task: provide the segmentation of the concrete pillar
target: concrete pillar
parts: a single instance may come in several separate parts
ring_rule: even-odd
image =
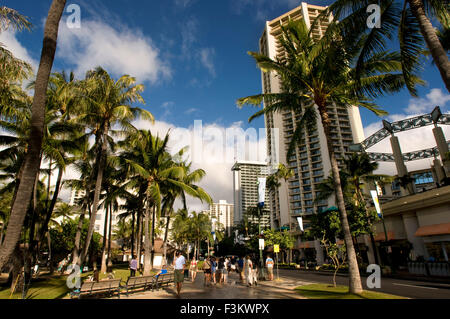
[[[369,264],[374,264],[376,263],[375,258],[375,250],[374,252],[375,247],[371,247],[373,246],[371,242],[370,237],[367,235],[365,235],[363,236],[366,247],[368,248],[367,251],[368,258]]]
[[[438,159],[435,159],[433,162],[433,172],[434,170],[436,177],[435,175],[436,180],[435,181],[440,184],[445,177],[446,175],[441,163]]]
[[[399,141],[397,137],[393,135],[390,139],[395,162],[397,170],[398,176],[400,177],[407,176],[408,172],[405,164],[403,159],[403,155],[401,150]],[[414,194],[414,190],[413,185],[409,183],[406,188],[407,193],[410,195]]]
[[[314,242],[314,246],[316,253],[316,261],[319,266],[323,265],[324,263],[324,259],[323,248],[319,240],[315,240]]]
[[[441,127],[435,127],[434,129],[433,127],[433,132],[436,142],[444,167],[446,175],[446,176],[450,177],[450,161],[445,161],[445,154],[450,151],[442,129]]]
[[[404,226],[407,236],[408,241],[413,245],[414,254],[416,258],[419,256],[423,256],[427,260],[429,256],[423,240],[422,238],[415,236],[415,233],[419,227],[417,217],[415,213],[410,214],[403,214],[402,217]]]
[[[448,256],[446,249],[445,243],[443,242],[441,242],[441,245],[445,261],[447,262],[449,261]]]

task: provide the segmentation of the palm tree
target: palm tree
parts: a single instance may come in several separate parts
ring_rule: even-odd
[[[300,20],[295,22],[291,21],[283,28],[279,41],[287,55],[275,61],[263,55],[254,52],[248,53],[254,57],[259,67],[265,72],[274,71],[279,77],[284,91],[280,93],[262,94],[239,99],[237,105],[242,106],[248,104],[259,105],[264,101],[266,106],[252,116],[249,121],[262,115],[285,110],[294,110],[303,115],[298,123],[287,155],[288,159],[295,148],[297,141],[305,129],[310,133],[314,130],[318,111],[323,127],[327,143],[337,197],[338,207],[340,211],[349,261],[350,282],[349,286],[351,293],[358,293],[362,291],[362,287],[355,253],[346,213],[339,172],[339,167],[334,151],[334,146],[331,137],[331,120],[329,116],[327,106],[333,104],[345,106],[352,105],[364,107],[379,115],[385,115],[373,101],[377,96],[398,91],[406,84],[402,73],[394,73],[402,70],[399,54],[377,53],[368,58],[363,65],[359,78],[353,65],[354,58],[361,52],[363,42],[358,38],[352,38],[349,34],[345,40],[335,22],[331,22],[325,35],[319,40],[314,40],[304,21]]]
[[[5,6],[1,6],[0,9],[0,32],[4,31],[11,27],[12,28],[17,30],[21,30],[25,29],[30,30],[32,26],[27,17],[24,16],[17,11],[11,8]]]
[[[445,43],[441,42],[436,31],[431,22],[432,21],[440,22],[444,30],[448,30],[450,21],[448,1],[436,0],[385,0],[381,1],[365,0],[337,0],[326,9],[316,21],[332,13],[336,19],[342,19],[341,24],[347,34],[357,33],[365,34],[365,42],[357,63],[358,70],[362,70],[362,66],[374,52],[380,52],[386,50],[387,46],[391,45],[393,37],[398,37],[403,72],[408,89],[412,94],[416,96],[414,74],[420,64],[420,59],[424,52],[424,42],[425,42],[448,90],[450,93],[450,64],[447,53],[444,47]],[[371,4],[380,5],[381,13],[380,22],[381,28],[368,28],[366,8]]]
[[[267,177],[267,188],[271,191],[275,193],[277,193],[279,188],[281,185],[280,181],[282,178],[286,182],[291,178],[294,176],[294,171],[288,168],[283,164],[279,162],[277,170],[272,174]],[[278,196],[274,196],[275,200],[278,201]]]
[[[200,248],[200,244],[203,240],[207,239],[211,231],[211,221],[208,215],[200,213],[192,212],[192,217],[189,218],[188,227],[189,234],[191,235],[191,239],[194,244],[194,255],[198,259]]]
[[[87,72],[85,83],[85,90],[83,100],[83,110],[74,120],[78,121],[86,125],[90,129],[90,133],[95,136],[95,143],[94,147],[97,155],[95,161],[96,181],[92,206],[92,212],[90,218],[90,223],[86,240],[81,257],[80,262],[83,263],[87,255],[94,228],[101,190],[102,190],[103,175],[108,153],[108,147],[114,143],[111,134],[116,135],[123,133],[123,131],[129,131],[136,130],[130,122],[139,117],[153,121],[153,117],[150,112],[140,108],[130,106],[135,102],[146,103],[140,94],[144,89],[143,85],[136,85],[136,79],[127,75],[125,75],[116,81],[103,69],[99,67],[96,70]],[[114,124],[118,124],[122,131],[118,131],[113,129]]]
[[[44,39],[41,57],[40,65],[37,73],[35,91],[32,109],[30,139],[28,144],[29,148],[25,158],[25,162],[23,171],[17,194],[12,205],[11,214],[3,244],[0,248],[0,268],[2,268],[10,257],[16,247],[19,239],[26,213],[40,165],[40,158],[44,127],[46,94],[50,75],[54,59],[56,49],[59,23],[67,0],[53,0],[49,11],[44,30]]]
[[[203,200],[209,204],[212,204],[212,200],[209,194],[206,193],[204,189],[195,184],[201,181],[207,173],[203,169],[199,169],[191,171],[192,167],[192,163],[188,163],[181,160],[182,157],[186,149],[182,149],[174,156],[174,160],[177,166],[183,167],[184,173],[180,181],[197,191],[194,197],[198,199],[203,203]],[[181,198],[184,211],[188,210],[186,201],[187,195],[183,188],[175,185],[169,185],[169,189],[163,189],[163,193],[165,193],[162,203],[162,212],[166,218],[165,228],[165,233],[163,243],[163,258],[166,262],[167,243],[170,221],[173,210],[173,206],[177,198]]]
[[[192,196],[196,196],[198,193],[194,188],[182,182],[185,171],[182,167],[176,165],[167,150],[167,145],[169,141],[169,133],[162,140],[157,136],[153,136],[151,132],[143,130],[134,135],[125,141],[129,146],[125,152],[120,155],[124,167],[127,167],[126,171],[129,171],[134,178],[129,182],[129,186],[145,185],[145,204],[144,222],[145,244],[144,269],[144,274],[149,274],[153,266],[152,253],[154,237],[154,231],[156,223],[156,216],[161,214],[162,189],[166,189],[170,187],[179,187]],[[149,230],[150,220],[152,221],[150,232]]]

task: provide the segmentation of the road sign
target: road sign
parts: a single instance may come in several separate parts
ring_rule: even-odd
[[[259,248],[260,250],[264,250],[264,246],[265,244],[264,239],[259,239]]]
[[[280,249],[279,245],[274,245],[274,251],[275,253],[279,253]]]

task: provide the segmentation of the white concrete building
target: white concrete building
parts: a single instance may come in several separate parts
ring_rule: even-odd
[[[258,178],[263,177],[267,177],[269,174],[269,167],[267,163],[263,162],[239,161],[232,167],[233,174],[234,204],[234,225],[238,224],[243,218],[249,207],[256,207],[258,203]],[[261,221],[261,227],[270,227],[270,206],[268,205],[270,196],[266,187],[265,201],[266,205],[263,211],[264,215]]]
[[[278,159],[282,163],[293,170],[296,175],[287,182],[280,180],[281,185],[277,192],[272,193],[270,202],[272,226],[276,229],[287,226],[296,235],[300,234],[296,218],[302,216],[305,229],[309,226],[308,217],[331,206],[335,206],[333,198],[318,203],[314,202],[318,192],[317,187],[330,174],[331,166],[329,154],[323,127],[321,121],[317,120],[317,129],[311,136],[305,131],[295,150],[295,155],[287,159],[287,151],[298,121],[301,115],[295,111],[288,110],[265,116],[268,145],[267,149],[270,157]],[[364,133],[359,111],[356,107],[340,105],[329,105],[328,110],[333,123],[331,129],[334,150],[339,163],[348,154],[350,145],[364,140]],[[300,6],[271,21],[266,22],[265,28],[259,43],[261,53],[273,59],[283,56],[285,53],[278,39],[282,31],[280,26],[285,24],[290,20],[304,19],[308,28],[325,7],[316,6],[302,2]],[[281,92],[280,82],[275,73],[262,73],[262,87],[264,93],[277,93]],[[307,243],[309,248],[315,247],[316,253],[316,259],[319,263],[323,262],[323,253],[318,241]],[[329,22],[321,22],[313,32],[313,38],[320,38],[325,32]],[[305,248],[306,243],[301,243],[297,236],[297,248]],[[272,136],[273,128],[278,129],[278,137]]]
[[[224,228],[228,236],[232,236],[231,235],[232,228],[234,224],[234,204],[227,203],[227,200],[220,200],[219,203],[214,203],[210,206],[209,210],[203,211],[210,216],[211,219],[215,218]]]

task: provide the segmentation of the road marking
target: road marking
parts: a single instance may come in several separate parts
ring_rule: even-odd
[[[419,288],[430,289],[434,290],[438,290],[439,288],[428,287],[420,286],[413,285],[401,284],[393,283],[393,285],[402,286],[412,287]]]

